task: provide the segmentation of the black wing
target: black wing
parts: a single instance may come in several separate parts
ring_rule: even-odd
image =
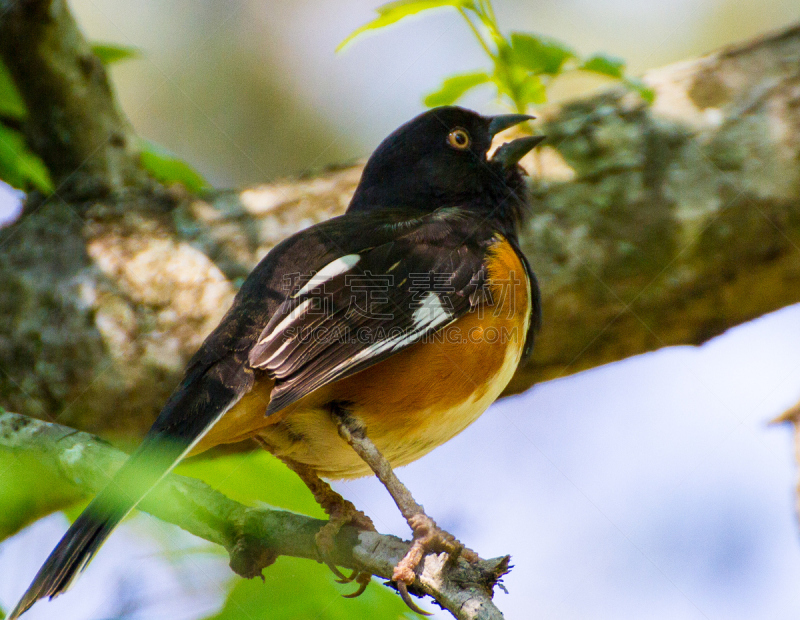
[[[326,384],[358,372],[404,349],[466,314],[482,299],[485,282],[484,256],[493,238],[474,234],[478,227],[475,221],[456,210],[446,210],[397,226],[392,240],[356,253],[346,254],[331,261],[310,278],[301,279],[265,327],[249,355],[250,365],[269,372],[277,381],[266,413],[271,414]]]

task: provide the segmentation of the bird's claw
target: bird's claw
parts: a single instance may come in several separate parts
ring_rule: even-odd
[[[411,516],[408,521],[414,533],[413,542],[407,553],[396,566],[393,572],[393,580],[411,585],[415,578],[415,572],[425,553],[429,551],[443,551],[449,554],[452,561],[462,556],[469,562],[477,561],[479,557],[475,552],[467,548],[451,534],[439,528],[433,520],[423,513]]]
[[[407,553],[394,568],[392,579],[396,584],[401,597],[408,607],[416,613],[423,615],[431,615],[419,608],[410,597],[408,586],[412,585],[416,578],[416,570],[427,551],[445,551],[450,557],[451,561],[455,561],[460,555],[470,562],[475,562],[480,558],[475,552],[467,548],[452,535],[438,527],[434,521],[423,513],[409,517],[408,522],[414,533],[413,542]]]
[[[349,583],[350,579],[346,575],[340,571],[336,565],[331,562],[325,561],[326,566],[329,568],[336,578],[337,583]]]
[[[344,584],[356,582],[360,585],[355,592],[343,596],[347,598],[354,598],[360,596],[365,590],[373,575],[354,569],[350,576],[345,575],[333,562],[327,559],[332,557],[335,546],[335,537],[344,525],[350,524],[359,529],[370,531],[375,531],[374,524],[363,512],[356,510],[350,503],[345,503],[342,509],[331,514],[330,520],[316,534],[316,543],[324,562],[335,576],[338,583]]]
[[[345,575],[336,565],[329,561],[325,561],[326,566],[329,568],[336,578],[336,583],[345,584],[355,582],[359,584],[358,589],[353,593],[341,595],[345,598],[355,598],[362,595],[372,578],[371,574],[354,569],[349,576]]]
[[[356,569],[353,570],[350,576],[346,576],[337,569],[336,570],[332,569],[332,570],[337,576],[337,583],[344,584],[350,583],[356,580],[361,573],[361,572]]]
[[[340,584],[347,584],[355,581],[359,586],[355,592],[348,594],[343,594],[343,598],[356,598],[362,594],[366,589],[372,578],[371,574],[354,569],[350,576],[344,575],[333,563],[325,562],[328,567],[336,578],[336,582]]]
[[[431,616],[432,614],[423,610],[419,607],[418,607],[409,594],[407,584],[403,581],[397,581],[397,588],[400,595],[405,604],[414,612],[423,616]]]
[[[350,594],[342,595],[345,598],[356,598],[363,594],[371,580],[372,576],[371,573],[359,572],[355,569],[351,577],[350,581],[356,581],[359,585],[358,589],[354,592]]]

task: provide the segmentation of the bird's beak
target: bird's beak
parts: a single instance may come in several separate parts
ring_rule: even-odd
[[[492,117],[488,129],[491,136],[494,136],[498,133],[506,129],[519,124],[525,121],[534,119],[536,117],[522,114],[508,114],[506,115],[500,115]]]
[[[497,149],[492,157],[492,161],[496,161],[502,164],[504,168],[509,169],[518,163],[521,158],[544,139],[544,136],[528,136],[513,140],[504,144]],[[506,114],[492,117],[489,126],[489,133],[493,136],[506,129],[526,121],[534,119],[535,117],[522,114]]]
[[[509,169],[518,163],[520,159],[538,144],[544,140],[545,136],[528,136],[516,139],[509,142],[505,143],[496,150],[492,157],[492,162],[499,162],[505,169]]]

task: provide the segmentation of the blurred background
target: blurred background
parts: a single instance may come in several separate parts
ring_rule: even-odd
[[[337,55],[333,50],[352,30],[372,19],[379,2],[316,0],[273,1],[245,0],[144,0],[126,3],[109,0],[77,0],[69,2],[89,39],[139,47],[145,57],[113,66],[112,75],[124,110],[140,134],[171,149],[196,166],[217,187],[240,187],[368,155],[378,142],[400,124],[423,110],[422,95],[436,89],[446,75],[486,67],[482,52],[462,20],[451,10],[408,18],[394,28],[360,39]],[[601,51],[623,57],[634,75],[654,67],[688,58],[796,21],[800,16],[797,0],[681,0],[659,1],[611,0],[495,0],[498,21],[504,30],[527,30],[561,39],[586,55]],[[493,104],[490,88],[467,99],[466,104],[483,111]],[[556,99],[572,91],[567,84],[553,93]]]
[[[434,518],[485,557],[512,552],[514,567],[496,601],[508,618],[611,619],[796,619],[800,613],[800,548],[795,510],[795,472],[791,432],[767,423],[800,399],[800,310],[795,306],[733,330],[702,347],[664,350],[535,387],[531,392],[498,403],[464,434],[398,473]],[[333,49],[352,30],[373,18],[377,2],[314,0],[283,2],[187,0],[73,0],[70,4],[89,39],[140,47],[143,57],[113,66],[112,75],[122,106],[140,135],[167,147],[195,166],[217,187],[240,187],[367,156],[385,135],[423,109],[422,97],[452,73],[485,67],[481,51],[458,16],[452,10],[405,20],[394,28],[359,40],[338,55]],[[74,591],[50,605],[40,604],[28,614],[29,619],[204,618],[225,609],[218,618],[320,618],[399,617],[412,614],[390,604],[374,615],[382,587],[374,584],[358,602],[345,601],[324,568],[310,574],[305,565],[282,560],[266,572],[267,584],[232,579],[223,555],[175,529],[139,514],[116,533]],[[623,57],[634,76],[800,20],[797,0],[580,0],[540,1],[494,0],[501,29],[532,31],[564,40],[585,55],[600,51]],[[0,545],[0,606],[9,610],[68,524],[64,515],[53,515]],[[379,530],[408,538],[408,531],[382,488],[373,480],[359,480],[336,487],[373,517]],[[265,501],[316,515],[304,491],[262,457],[249,472],[263,473]],[[554,102],[574,95],[592,84],[567,79],[550,93]],[[464,104],[487,113],[497,108],[489,89],[472,94]],[[311,596],[325,598],[312,612],[289,603]],[[244,464],[219,479],[221,487],[242,476]]]

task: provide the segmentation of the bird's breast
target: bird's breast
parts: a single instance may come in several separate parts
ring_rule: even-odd
[[[500,394],[513,376],[521,357],[528,330],[531,307],[531,291],[524,266],[512,246],[502,238],[489,251],[487,263],[488,294],[484,302],[471,312],[425,339],[365,370],[320,389],[275,415],[276,421],[259,433],[277,454],[311,465],[324,477],[347,478],[372,474],[369,469],[339,435],[327,404],[333,401],[346,403],[351,412],[363,420],[369,437],[394,466],[402,466],[419,458],[456,435],[477,419]]]
[[[501,237],[488,251],[486,263],[488,295],[472,311],[421,341],[354,375],[322,387],[271,416],[265,416],[273,381],[264,377],[210,430],[193,452],[197,453],[214,445],[241,440],[258,435],[276,456],[287,458],[312,466],[319,475],[335,479],[357,477],[372,474],[368,467],[339,435],[329,407],[332,402],[342,403],[364,422],[368,436],[395,467],[410,463],[455,436],[479,417],[506,387],[519,364],[527,334],[531,310],[531,288],[522,261],[510,244]]]

